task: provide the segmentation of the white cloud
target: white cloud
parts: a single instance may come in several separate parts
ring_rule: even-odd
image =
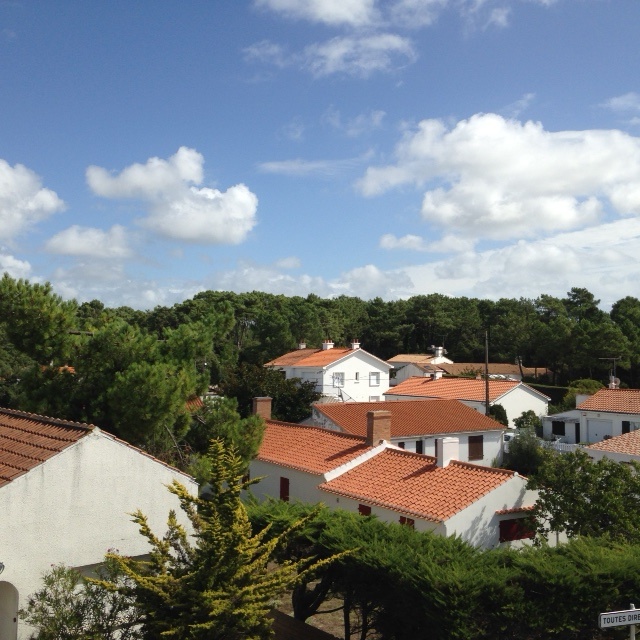
[[[82,227],[78,225],[74,225],[56,234],[45,245],[46,250],[52,253],[74,256],[90,256],[96,258],[117,259],[128,258],[131,254],[126,235],[126,230],[121,225],[115,225],[108,231],[95,228]]]
[[[148,206],[148,216],[141,221],[142,225],[166,237],[188,242],[210,244],[240,244],[256,224],[257,198],[244,184],[235,185],[224,192],[206,187],[197,188],[203,179],[203,156],[193,149],[181,147],[178,152],[167,160],[152,158],[145,164],[133,164],[114,176],[103,168],[92,166],[87,169],[87,182],[95,194],[108,198],[131,198],[143,201]]]
[[[616,130],[596,130],[547,132],[540,123],[509,120],[495,114],[478,114],[448,129],[440,120],[423,120],[415,130],[406,133],[395,149],[396,163],[383,167],[370,167],[357,185],[363,194],[373,196],[402,185],[429,186],[423,197],[422,214],[426,220],[458,235],[499,238],[524,237],[593,224],[607,205],[612,205],[620,215],[640,214],[640,139]]]
[[[602,300],[603,306],[607,307],[624,295],[640,296],[640,266],[635,258],[640,250],[640,219],[630,218],[537,241],[522,240],[502,248],[479,252],[469,251],[454,258],[401,269],[415,284],[409,295],[437,292],[447,295],[498,299],[502,297],[536,297],[543,293],[563,297],[571,286],[584,286]]]
[[[340,25],[346,25],[358,27],[370,24],[377,19],[376,0],[256,0],[256,6],[266,8],[290,18],[307,20],[335,26]]]
[[[266,64],[271,64],[279,68],[283,68],[288,66],[293,63],[293,59],[291,55],[287,53],[284,47],[268,40],[263,40],[243,49],[244,57],[249,61],[257,61]]]
[[[341,112],[331,105],[325,112],[322,117],[323,122],[340,131],[344,131],[347,136],[352,137],[357,137],[371,132],[382,127],[383,120],[386,114],[383,110],[369,110],[343,122]]]
[[[368,154],[362,157],[337,160],[320,160],[312,161],[301,159],[296,159],[280,161],[272,161],[260,163],[257,167],[261,172],[299,177],[312,175],[329,177],[338,175],[363,163],[368,156]]]
[[[640,111],[640,94],[634,92],[630,92],[625,94],[611,98],[605,102],[602,106],[618,112],[631,111]]]
[[[32,171],[23,165],[17,164],[13,167],[4,160],[0,159],[0,239],[9,240],[36,223],[65,208],[65,204],[53,190],[42,187],[40,178]]]
[[[339,278],[329,283],[333,295],[342,295],[355,296],[367,300],[380,296],[387,299],[391,299],[403,296],[407,290],[413,287],[410,277],[402,271],[383,271],[374,265],[369,264],[362,267],[358,267],[342,274]]]
[[[501,109],[501,113],[508,118],[516,119],[520,116],[522,112],[527,110],[535,98],[535,93],[526,93],[519,99]]]
[[[295,269],[300,267],[301,265],[300,259],[294,256],[284,258],[280,259],[275,262],[275,266],[280,269]]]
[[[392,234],[384,234],[380,239],[379,245],[382,249],[439,253],[459,253],[469,251],[473,248],[474,244],[473,239],[463,238],[451,235],[446,235],[442,238],[433,242],[426,242],[422,237],[410,234],[402,237],[397,237]]]
[[[2,248],[0,248],[0,274],[7,273],[12,277],[17,279],[30,277],[31,271],[31,266],[29,262],[20,260],[11,255],[9,255],[3,252]]]
[[[304,52],[305,65],[315,77],[320,77],[338,73],[366,78],[377,72],[389,71],[408,62],[414,62],[418,56],[410,39],[390,33],[380,33],[366,36],[353,36],[337,37],[323,43],[317,43],[307,46]]]

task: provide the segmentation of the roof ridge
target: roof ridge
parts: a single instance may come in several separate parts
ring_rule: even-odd
[[[0,414],[3,414],[20,417],[39,422],[44,422],[49,424],[68,427],[90,431],[91,431],[97,427],[93,424],[70,421],[19,410],[0,407]]]
[[[454,464],[468,468],[495,473],[503,475],[515,476],[519,476],[518,472],[510,470],[497,467],[488,467],[486,466],[458,460],[451,460],[450,464]]]

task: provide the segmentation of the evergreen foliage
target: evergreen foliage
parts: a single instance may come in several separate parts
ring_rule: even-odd
[[[127,577],[132,586],[124,586],[107,581],[97,581],[97,585],[134,598],[141,617],[141,630],[144,638],[174,638],[198,640],[257,640],[272,637],[271,622],[267,615],[277,598],[313,567],[307,558],[284,562],[272,570],[268,565],[284,539],[305,522],[295,523],[273,538],[267,539],[268,528],[254,535],[240,495],[249,483],[242,480],[244,465],[238,455],[219,440],[213,440],[210,449],[211,472],[208,495],[204,498],[193,496],[176,481],[168,489],[177,496],[193,531],[193,536],[179,522],[174,511],[169,515],[167,532],[162,538],[153,533],[144,514],[136,511],[133,518],[152,548],[149,561],[141,561],[116,554],[108,556]]]

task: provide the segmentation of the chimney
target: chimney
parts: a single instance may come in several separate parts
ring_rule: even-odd
[[[301,350],[306,349],[306,341],[304,340],[300,340],[298,344],[298,349]]]
[[[326,350],[331,349],[334,347],[334,344],[332,340],[331,340],[328,339],[323,341],[322,350]]]
[[[435,347],[434,354],[435,357],[441,357],[443,356],[444,348],[441,346],[437,346],[439,347]]]
[[[459,458],[459,439],[455,437],[447,437],[443,438],[437,438],[435,442],[436,446],[436,463],[438,467],[443,468],[447,467],[450,462]]]
[[[435,380],[441,379],[443,374],[442,370],[440,370],[438,369],[432,373],[432,379]]]
[[[356,350],[360,348],[360,343],[358,339],[357,338],[351,341],[351,348],[352,350]]]
[[[266,420],[271,419],[272,405],[272,397],[254,397],[252,404],[252,414],[257,415],[261,417]]]
[[[377,411],[371,411],[367,412],[367,433],[366,444],[369,446],[377,446],[383,440],[389,442],[391,441],[391,412],[387,410],[381,410]]]

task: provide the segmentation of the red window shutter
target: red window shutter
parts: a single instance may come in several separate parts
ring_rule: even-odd
[[[371,515],[371,507],[367,505],[359,504],[358,507],[358,511],[361,515],[366,516]]]
[[[290,483],[288,478],[284,477],[280,477],[280,499],[284,501],[289,501],[289,495]]]
[[[410,528],[415,528],[415,520],[404,516],[400,516],[399,521],[400,525],[406,526]]]
[[[499,542],[505,542],[533,538],[535,533],[531,527],[529,521],[525,518],[515,518],[511,519],[503,520],[499,522]]]

